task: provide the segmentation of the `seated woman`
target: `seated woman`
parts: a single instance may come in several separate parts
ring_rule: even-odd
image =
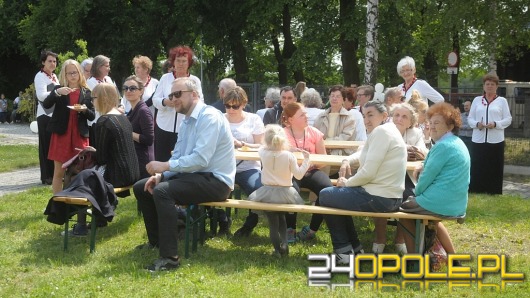
[[[431,148],[431,139],[429,126],[429,122],[427,119],[426,114],[429,107],[427,103],[421,98],[421,94],[416,90],[414,90],[411,98],[408,103],[413,107],[418,115],[417,127],[423,132],[424,136],[424,141],[427,148]]]
[[[119,101],[119,97],[115,85],[110,83],[99,83],[92,91],[92,96],[94,103],[95,110],[101,115],[94,125],[95,138],[96,160],[97,165],[104,166],[104,172],[103,177],[105,181],[111,184],[115,187],[122,187],[134,184],[139,178],[139,168],[132,136],[133,132],[131,124],[125,115],[119,112],[117,108]],[[77,223],[69,233],[74,236],[84,236],[88,234],[88,230],[86,222],[86,214],[79,213]],[[66,195],[68,188],[64,191],[57,194],[61,196]],[[129,192],[125,193],[120,193],[120,196],[127,196]],[[77,177],[72,182],[73,185]],[[106,225],[106,221],[102,225]]]
[[[416,127],[417,119],[417,114],[412,106],[407,103],[398,103],[392,105],[392,122],[399,130],[407,146],[408,161],[423,160],[428,152],[423,139],[423,134],[421,130]],[[387,218],[374,218],[376,237],[372,247],[372,253],[383,253],[386,241],[386,234]],[[407,252],[403,236],[403,232],[398,226],[395,239],[395,253],[406,254]],[[407,174],[405,177],[405,190],[402,197],[405,199],[414,194],[413,190],[415,185]],[[388,104],[385,104],[388,109]]]
[[[393,123],[384,123],[388,116],[385,104],[371,100],[363,106],[364,121],[368,134],[368,138],[360,154],[355,154],[346,158],[339,171],[340,176],[337,182],[337,187],[330,187],[323,189],[320,193],[320,205],[324,206],[355,211],[376,212],[396,212],[401,205],[407,158],[406,145],[399,131]],[[331,237],[334,253],[338,255],[336,261],[341,264],[349,264],[349,254],[364,253],[351,216],[329,215],[324,215]],[[357,173],[348,179],[344,178],[346,174],[351,174],[350,163],[360,163]]]
[[[322,99],[319,93],[313,88],[308,88],[300,95],[301,102],[305,107],[307,113],[308,121],[309,126],[313,126],[316,118],[325,110],[322,107]]]
[[[430,107],[426,114],[430,123],[431,137],[435,143],[427,156],[423,165],[415,171],[415,175],[419,175],[417,184],[415,189],[416,197],[411,197],[399,208],[404,212],[432,215],[451,218],[464,216],[466,212],[468,199],[468,190],[470,178],[470,157],[466,146],[458,136],[458,131],[461,125],[460,112],[448,103],[437,103]],[[448,232],[442,222],[436,222],[437,237],[447,253],[452,254],[455,250]],[[405,240],[409,254],[415,252],[414,239],[407,234]],[[406,229],[414,234],[415,228],[415,220],[401,220]]]
[[[226,111],[225,116],[229,122],[235,148],[239,148],[243,150],[250,148],[258,148],[262,144],[265,129],[262,120],[257,114],[245,112],[244,110],[248,102],[248,98],[246,92],[241,87],[237,86],[227,91],[223,98]],[[261,179],[261,163],[257,161],[236,160],[236,169],[235,182],[248,196],[262,186]],[[244,224],[235,234],[237,236],[249,236],[258,222],[258,215],[250,210],[247,218]],[[228,223],[225,221],[221,221],[219,234],[228,234]]]
[[[358,140],[356,134],[356,122],[353,115],[346,110],[343,105],[346,95],[344,87],[340,85],[331,86],[329,93],[330,103],[330,107],[318,116],[315,121],[314,126],[324,134],[324,139],[332,140],[353,141]],[[329,155],[349,155],[353,153],[354,149],[332,149],[327,151]]]
[[[291,103],[286,105],[282,113],[282,122],[292,150],[302,149],[312,154],[326,154],[323,138],[323,134],[316,128],[308,125],[308,118],[304,106],[299,103]],[[320,205],[319,194],[322,189],[332,186],[329,176],[317,166],[311,166],[306,173],[301,179],[293,179],[293,186],[298,190],[301,188],[307,188],[317,195],[315,202],[316,207]],[[304,226],[300,232],[296,234],[296,222],[297,218],[296,213],[286,215],[288,240],[289,244],[296,241],[306,241],[315,239],[316,233],[320,227],[324,217],[320,214],[313,214],[309,226]]]

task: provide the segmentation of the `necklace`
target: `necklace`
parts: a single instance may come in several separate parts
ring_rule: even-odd
[[[56,77],[53,73],[51,74],[48,73],[42,69],[41,72],[45,73],[48,78],[53,82],[57,82]]]
[[[486,106],[492,103],[498,96],[499,95],[495,95],[495,96],[491,101],[487,101],[486,96],[485,98],[485,94],[482,99],[482,103],[485,107]]]
[[[412,86],[416,81],[417,79],[415,75],[414,75],[413,79],[411,83],[407,88],[406,86],[406,82],[403,83],[403,88],[402,88],[404,92],[405,96],[407,92]]]
[[[151,80],[151,78],[148,74],[148,78],[147,81],[144,86],[144,88],[148,86]]]
[[[296,146],[298,149],[302,149],[306,150],[304,149],[305,147],[305,129],[304,127],[303,138],[303,144],[301,148],[298,145],[298,141],[300,141],[296,139],[293,131],[292,127],[290,127],[291,133]]]

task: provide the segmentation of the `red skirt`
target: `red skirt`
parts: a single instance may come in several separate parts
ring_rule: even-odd
[[[78,148],[82,149],[89,145],[89,138],[82,137],[79,132],[78,125],[78,113],[74,110],[69,110],[69,120],[66,132],[64,134],[60,135],[56,133],[52,133],[48,157],[48,159],[63,163],[67,161],[80,152],[74,149]],[[78,103],[80,89],[78,89],[70,94],[69,99],[69,105],[73,105]]]

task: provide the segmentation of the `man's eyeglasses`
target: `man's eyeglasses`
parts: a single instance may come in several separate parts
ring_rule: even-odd
[[[241,105],[234,105],[224,104],[225,108],[228,109],[238,110],[239,109]]]
[[[122,89],[125,92],[129,92],[127,91],[133,92],[137,90],[138,90],[140,89],[136,86],[123,86]]]
[[[356,97],[368,96],[368,94],[364,94],[359,93],[355,95],[357,96]]]
[[[168,96],[169,99],[172,99],[173,97],[177,99],[181,97],[183,92],[194,92],[191,90],[182,90],[180,91],[176,91],[172,93],[171,92]]]

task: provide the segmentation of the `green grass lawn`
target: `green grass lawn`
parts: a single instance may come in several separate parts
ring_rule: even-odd
[[[38,145],[0,145],[0,173],[5,172],[9,172],[18,169],[30,167],[39,165],[38,149]]]
[[[332,292],[323,287],[308,287],[307,266],[316,264],[307,261],[307,253],[330,253],[332,248],[327,228],[323,225],[316,241],[308,244],[295,244],[290,246],[290,257],[278,260],[270,256],[273,247],[269,242],[266,220],[260,216],[260,224],[251,237],[246,239],[212,238],[188,259],[183,259],[181,267],[176,271],[156,273],[148,273],[142,268],[158,257],[158,251],[135,251],[133,247],[146,241],[146,237],[142,219],[136,215],[136,203],[134,197],[121,199],[115,219],[109,226],[98,230],[95,254],[89,254],[88,238],[70,238],[69,252],[62,252],[61,226],[48,223],[43,215],[43,211],[51,194],[49,188],[40,187],[18,194],[1,197],[0,216],[0,297],[51,297],[166,297],[170,296],[239,297],[291,297],[352,296],[354,292],[366,296],[377,296],[378,292],[365,285],[356,289],[338,288]],[[509,259],[508,272],[523,272],[527,277],[530,273],[530,227],[528,220],[530,201],[512,196],[483,196],[471,195],[466,222],[460,225],[455,222],[446,222],[459,252],[475,255],[482,253],[507,254]],[[400,291],[382,291],[383,296],[434,297],[453,295],[472,297],[480,296],[497,297],[499,293],[489,290],[479,291],[475,282],[469,287],[455,287],[451,293],[446,283],[430,286],[429,290],[407,289]],[[370,250],[373,225],[368,218],[354,218],[364,246]],[[529,283],[525,280],[522,284],[510,285],[503,291],[503,295],[514,297],[525,297],[530,290]],[[246,211],[240,210],[234,217],[233,231],[240,227]],[[388,276],[382,281],[386,283],[401,283],[401,276]],[[308,215],[299,215],[298,227],[309,223]],[[497,274],[485,279],[491,283],[500,283]],[[342,283],[348,282],[347,278],[340,276],[332,280]],[[476,262],[469,262],[469,266],[476,271]],[[392,239],[393,228],[389,227],[388,238]],[[394,246],[388,243],[389,253]],[[184,250],[182,245],[180,251],[183,256]]]

